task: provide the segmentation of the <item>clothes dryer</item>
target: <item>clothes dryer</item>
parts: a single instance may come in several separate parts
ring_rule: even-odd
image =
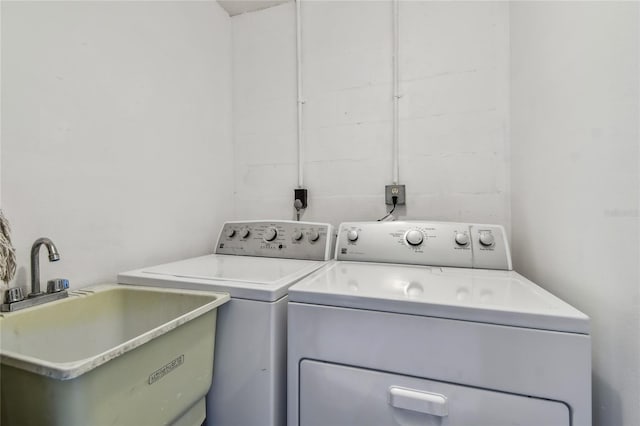
[[[288,221],[240,221],[225,223],[219,235],[214,254],[140,269],[119,274],[118,282],[123,284],[223,292],[230,294],[231,300],[218,310],[213,383],[207,398],[207,425],[224,426],[280,426],[286,422],[286,357],[287,293],[290,286],[323,265],[331,258],[335,240],[334,228],[330,224]]]
[[[591,424],[591,343],[588,317],[513,270],[505,230],[499,226],[434,222],[367,222],[342,224],[339,229],[335,261],[289,288],[288,426],[429,425],[451,426],[482,425],[501,426],[514,425],[586,426]]]

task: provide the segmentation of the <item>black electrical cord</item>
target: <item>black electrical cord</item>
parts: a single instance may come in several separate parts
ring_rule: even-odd
[[[378,219],[378,221],[382,221],[392,215],[392,214],[395,210],[397,204],[398,198],[398,196],[392,196],[392,200],[393,206],[391,210],[384,216],[382,218]]]

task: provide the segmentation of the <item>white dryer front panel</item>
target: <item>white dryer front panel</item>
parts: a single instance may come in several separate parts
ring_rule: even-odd
[[[570,414],[568,406],[559,402],[424,379],[316,361],[305,360],[300,363],[300,381],[305,384],[300,388],[300,426],[384,426],[389,425],[418,426],[467,426],[471,425],[486,426],[539,426],[543,425],[570,426]]]

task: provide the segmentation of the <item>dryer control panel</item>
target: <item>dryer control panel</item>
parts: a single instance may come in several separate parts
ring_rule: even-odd
[[[504,228],[499,225],[483,225],[463,223],[410,221],[395,221],[391,222],[352,222],[342,223],[339,228],[336,255],[336,260],[408,264],[435,266],[507,270],[512,270],[511,256]]]
[[[224,224],[217,241],[215,253],[220,254],[253,256],[309,260],[332,260],[335,244],[335,232],[332,224],[322,223],[293,221],[232,221]]]

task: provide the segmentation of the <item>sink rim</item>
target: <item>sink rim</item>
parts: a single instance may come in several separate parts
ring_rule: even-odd
[[[98,354],[80,360],[68,362],[54,362],[8,350],[3,349],[0,338],[0,364],[14,367],[58,380],[68,380],[73,379],[158,337],[176,328],[217,308],[230,300],[229,293],[154,287],[145,287],[117,284],[100,284],[71,291],[68,298],[55,301],[14,312],[3,312],[0,316],[0,325],[5,318],[20,316],[41,308],[67,303],[101,293],[125,288],[132,291],[154,293],[187,294],[197,296],[215,297],[215,299],[187,312],[124,342]]]

